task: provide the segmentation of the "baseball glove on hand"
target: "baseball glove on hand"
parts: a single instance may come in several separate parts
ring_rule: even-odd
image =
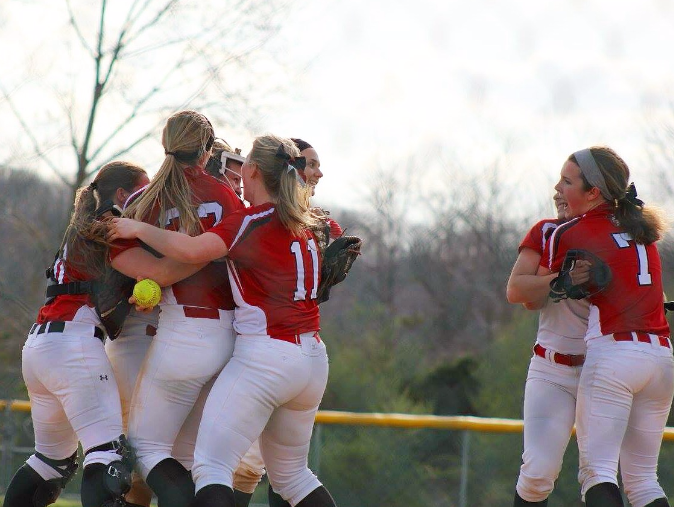
[[[100,279],[96,281],[95,288],[91,296],[92,301],[94,302],[96,311],[108,335],[109,339],[113,340],[119,336],[124,322],[132,306],[128,301],[132,293],[136,281],[120,273],[110,267],[106,267],[106,272]]]
[[[610,283],[612,276],[610,268],[605,262],[589,251],[578,249],[568,251],[565,257],[559,274],[550,284],[551,290],[549,295],[553,302],[558,302],[564,299],[582,299],[593,295],[601,291]],[[574,282],[572,273],[578,261],[586,261],[590,263],[588,274],[590,279],[578,284]]]
[[[339,283],[345,279],[353,263],[360,253],[362,242],[360,238],[353,236],[341,236],[328,245],[323,254],[321,273],[321,280],[318,288],[317,299],[319,304],[329,299],[329,294],[331,287]]]

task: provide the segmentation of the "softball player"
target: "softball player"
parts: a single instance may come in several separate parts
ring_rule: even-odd
[[[87,240],[98,205],[124,193],[128,194],[147,182],[147,174],[140,167],[122,162],[112,162],[102,167],[91,184],[78,190],[73,213],[60,250],[50,271],[51,280],[45,305],[40,309],[36,323],[32,326],[22,352],[22,370],[32,405],[31,415],[35,434],[35,452],[17,472],[8,487],[4,502],[5,507],[45,506],[54,502],[77,468],[78,439],[85,451],[81,495],[83,507],[99,507],[118,498],[128,487],[130,464],[123,459],[125,451],[120,400],[114,374],[103,348],[104,331],[90,298],[86,284],[103,273],[106,258],[105,247]]]
[[[669,505],[657,478],[657,463],[663,432],[674,394],[674,363],[668,325],[664,315],[660,257],[655,243],[664,234],[664,224],[659,214],[638,200],[633,184],[628,187],[629,169],[623,160],[610,148],[595,147],[574,153],[564,164],[556,190],[563,196],[568,217],[575,217],[554,231],[546,247],[540,272],[558,271],[568,250],[576,247],[592,252],[610,267],[613,278],[606,288],[589,296],[590,305],[589,322],[585,337],[587,353],[579,384],[576,421],[580,460],[579,480],[587,507],[623,506],[616,478],[619,460],[625,492],[633,507],[663,507]]]
[[[584,300],[565,300],[554,304],[546,296],[546,303],[540,311],[538,333],[527,376],[524,399],[524,450],[513,507],[536,506],[545,506],[561,469],[564,454],[571,435],[575,417],[578,384],[585,353],[584,336],[588,325],[589,303]],[[540,284],[545,295],[549,290],[549,277],[536,276],[547,239],[564,220],[564,203],[557,193],[555,199],[559,217],[555,220],[542,220],[531,229],[520,245],[518,257],[508,282],[507,293],[509,303],[528,303],[536,293],[534,284]]]
[[[240,149],[234,150],[223,140],[216,139],[213,146],[213,152],[205,168],[206,172],[227,185],[240,197],[242,197],[241,174],[241,168],[245,158],[240,153]]]
[[[234,303],[224,267],[216,263],[191,267],[193,275],[163,290],[157,331],[146,355],[132,399],[129,420],[129,438],[136,451],[139,473],[156,494],[163,506],[185,506],[194,497],[194,487],[189,471],[193,457],[192,450],[205,396],[215,377],[230,358],[234,347],[234,336],[232,326]],[[166,152],[165,161],[152,182],[139,198],[130,205],[125,214],[165,228],[198,234],[219,223],[224,216],[244,206],[233,191],[204,172],[203,168],[209,157],[214,139],[212,126],[204,116],[192,111],[182,111],[170,117],[164,129],[162,141]],[[157,259],[132,242],[122,245],[113,252],[112,266],[130,276],[143,275],[145,269],[156,269]],[[176,440],[185,424],[193,429],[184,433],[182,441]],[[174,447],[179,444],[183,447],[180,451]]]
[[[294,164],[300,165],[299,152],[290,141],[270,136],[257,138],[243,168],[244,194],[251,207],[226,217],[220,225],[195,238],[150,227],[146,224],[123,219],[112,220],[111,237],[137,238],[181,262],[197,263],[228,255],[227,265],[237,304],[235,326],[238,336],[233,358],[218,377],[206,403],[197,441],[193,471],[197,492],[195,506],[234,505],[232,475],[244,454],[258,437],[271,483],[292,506],[334,506],[334,501],[306,464],[314,418],[327,383],[328,364],[325,346],[318,335],[319,313],[315,298],[319,283],[320,261],[315,239],[307,230],[313,219],[308,207],[308,197],[298,184]]]

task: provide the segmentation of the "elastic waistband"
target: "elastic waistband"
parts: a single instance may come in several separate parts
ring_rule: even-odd
[[[585,356],[583,355],[562,354],[545,348],[536,342],[533,349],[534,354],[550,361],[554,363],[572,367],[580,366],[584,364]]]
[[[194,318],[215,320],[219,320],[230,325],[233,320],[234,314],[234,310],[225,310],[213,308],[183,305],[163,305],[161,308],[160,319],[165,320],[183,320],[186,318]]]
[[[37,335],[45,333],[61,333],[79,336],[85,336],[90,335],[104,341],[105,334],[103,330],[95,325],[69,321],[51,321],[42,324],[34,323],[29,331],[29,335]]]
[[[656,335],[638,331],[631,332],[620,332],[612,334],[615,341],[629,341],[647,343],[654,345],[658,345],[672,349],[672,345],[669,337]]]

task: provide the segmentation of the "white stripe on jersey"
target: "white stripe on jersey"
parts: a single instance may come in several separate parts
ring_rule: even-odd
[[[548,265],[548,269],[552,269],[551,268],[555,255],[554,248],[556,236],[557,236],[561,229],[566,228],[570,224],[579,220],[582,217],[576,217],[557,227],[553,232],[551,236],[548,241],[550,245],[549,252]]]
[[[542,226],[541,232],[542,230],[541,245],[541,251],[542,253],[545,249],[546,241],[546,234],[548,230],[557,228],[558,225],[556,223],[548,222]]]
[[[127,208],[130,203],[136,198],[136,196],[143,192],[149,185],[149,184],[142,187],[128,196],[122,207],[123,210]]]
[[[273,207],[265,211],[257,214],[246,216],[243,221],[238,232],[229,248],[231,250],[243,234],[248,226],[255,220],[266,216],[274,212],[275,208]]]
[[[65,262],[67,250],[67,245],[64,245],[63,252],[62,256],[57,259],[54,265],[54,273],[58,283],[61,284],[63,283],[65,272]]]
[[[243,298],[242,287],[240,283],[240,277],[233,262],[228,261],[227,266],[233,297],[236,304],[234,321],[233,325],[235,330],[238,334],[251,335],[267,335],[268,331],[266,314],[260,307],[254,306],[246,302]]]

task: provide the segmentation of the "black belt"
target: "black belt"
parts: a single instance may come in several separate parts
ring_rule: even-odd
[[[52,321],[41,324],[34,323],[30,330],[29,333],[30,334],[34,333],[39,334],[50,332],[59,333],[63,333],[65,329],[66,323],[65,321]],[[102,329],[98,327],[94,326],[94,336],[100,340],[104,340],[105,335]]]

